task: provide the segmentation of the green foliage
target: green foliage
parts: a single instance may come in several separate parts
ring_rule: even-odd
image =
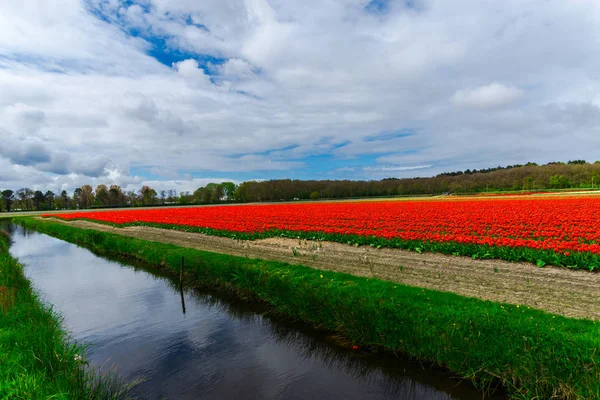
[[[14,191],[10,190],[6,189],[8,190],[4,190],[1,192],[2,196],[2,200],[4,204],[4,207],[6,211],[10,212],[12,204],[14,201]]]
[[[61,317],[51,309],[43,306],[23,273],[22,266],[8,254],[8,237],[0,233],[0,399],[122,399],[126,397],[129,388],[116,378],[113,373],[102,375],[85,366],[85,360],[81,357],[85,355],[84,348],[73,343],[61,326]]]
[[[268,303],[275,312],[287,317],[307,322],[321,329],[341,334],[364,347],[406,354],[448,368],[455,373],[472,381],[483,390],[493,388],[500,382],[514,399],[538,399],[561,398],[586,399],[600,398],[600,325],[592,321],[571,319],[523,307],[497,303],[459,296],[454,294],[406,286],[391,282],[364,278],[277,262],[223,255],[120,236],[115,234],[80,229],[48,221],[20,219],[21,223],[45,233],[92,248],[96,252],[125,256],[154,265],[173,275],[178,274],[181,257],[185,258],[185,283],[192,286],[217,288],[233,292],[243,298]]]
[[[571,183],[567,177],[563,175],[553,174],[550,178],[549,182],[549,186],[552,188],[566,188],[570,187]]]
[[[220,184],[223,188],[225,196],[226,196],[228,201],[235,201],[235,193],[237,186],[237,185],[232,182],[224,182]]]

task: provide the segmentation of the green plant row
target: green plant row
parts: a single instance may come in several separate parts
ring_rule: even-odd
[[[125,256],[157,266],[174,275],[179,273],[181,258],[185,259],[185,283],[192,286],[217,288],[235,293],[240,297],[269,304],[273,311],[287,317],[306,322],[320,329],[338,333],[359,346],[407,355],[442,366],[471,381],[483,391],[502,385],[514,399],[600,399],[600,325],[593,321],[567,318],[524,307],[492,302],[345,274],[317,270],[306,267],[213,253],[68,226],[48,220],[21,219],[20,222],[34,229],[71,242],[90,247],[101,253]]]
[[[129,388],[112,374],[102,375],[86,366],[85,361],[85,348],[72,342],[61,325],[61,317],[51,309],[43,305],[23,273],[23,267],[8,253],[9,237],[0,231],[0,399],[121,399],[126,397]]]
[[[592,253],[571,251],[568,256],[551,250],[542,250],[523,247],[494,246],[453,242],[442,242],[411,240],[396,238],[391,239],[374,236],[364,236],[349,234],[337,234],[318,232],[282,230],[271,230],[260,232],[248,233],[180,225],[141,222],[117,224],[82,218],[81,220],[118,227],[137,226],[146,226],[158,228],[200,233],[210,235],[246,240],[252,240],[276,237],[296,238],[301,239],[338,242],[356,246],[363,246],[396,248],[419,252],[436,252],[450,255],[471,257],[475,259],[499,259],[514,262],[529,262],[541,267],[548,265],[593,271],[600,268],[600,255]]]

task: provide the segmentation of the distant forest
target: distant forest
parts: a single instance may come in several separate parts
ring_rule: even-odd
[[[470,170],[442,173],[434,177],[397,179],[389,178],[377,181],[331,180],[289,180],[250,181],[236,185],[231,182],[211,183],[192,192],[177,193],[173,190],[163,190],[158,192],[146,185],[138,191],[124,191],[117,185],[98,185],[95,189],[88,184],[76,189],[73,193],[33,190],[28,188],[1,190],[0,211],[21,211],[145,206],[261,202],[395,196],[455,194],[469,194],[485,192],[534,191],[575,188],[594,189],[600,185],[600,160],[590,164],[583,159],[565,162],[554,162],[543,165],[532,163],[476,170]]]

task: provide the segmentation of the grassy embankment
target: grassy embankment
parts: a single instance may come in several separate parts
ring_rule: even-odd
[[[367,348],[405,354],[440,365],[473,382],[483,390],[489,390],[501,383],[513,398],[520,399],[595,399],[600,397],[600,325],[592,321],[571,319],[520,306],[507,305],[381,281],[287,264],[212,253],[67,226],[52,221],[21,219],[20,223],[44,233],[92,248],[97,252],[125,256],[157,266],[174,275],[178,275],[181,257],[185,258],[185,283],[190,286],[218,288],[236,293],[240,297],[269,304],[273,311],[284,316],[307,322],[320,329],[341,334],[351,341]]]
[[[102,376],[87,367],[83,358],[85,348],[71,343],[68,335],[61,325],[61,317],[49,308],[43,305],[23,273],[22,267],[8,252],[9,238],[0,230],[0,399],[121,399],[125,397],[128,388],[113,375]]]

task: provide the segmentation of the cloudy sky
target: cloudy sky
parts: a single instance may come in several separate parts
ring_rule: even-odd
[[[600,160],[600,3],[596,0],[302,0],[0,0],[0,189],[27,187],[71,190],[82,184],[115,183],[133,189],[144,183],[159,189],[191,190],[210,181],[281,178],[320,179],[377,179],[387,177],[429,176],[444,171],[519,163],[577,159]]]

